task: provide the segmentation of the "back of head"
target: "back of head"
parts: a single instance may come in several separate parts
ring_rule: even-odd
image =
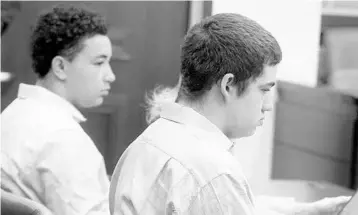
[[[83,6],[61,5],[57,5],[50,10],[45,12],[40,15],[34,28],[31,38],[31,48],[32,66],[35,73],[41,78],[45,77],[51,68],[52,59],[56,56],[60,55],[69,59],[70,60],[74,58],[78,52],[82,50],[83,46],[82,41],[85,39],[98,34],[103,35],[107,35],[107,27],[105,23],[104,17],[95,12],[94,12]]]
[[[192,27],[185,36],[181,54],[181,65],[180,82],[178,88],[169,88],[159,91],[155,91],[150,101],[147,113],[147,119],[151,119],[150,123],[160,116],[158,115],[160,104],[163,100],[168,101],[185,100],[189,102],[195,102],[201,100],[210,89],[227,73],[231,73],[235,76],[234,83],[237,85],[239,94],[244,93],[249,83],[262,74],[264,65],[274,66],[280,62],[282,57],[281,49],[275,38],[265,29],[256,22],[242,15],[230,13],[222,13],[207,17]]]

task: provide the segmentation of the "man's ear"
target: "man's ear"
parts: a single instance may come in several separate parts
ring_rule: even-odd
[[[67,60],[61,56],[55,56],[52,61],[51,64],[51,68],[54,75],[59,79],[63,81],[66,80],[67,76],[65,69],[67,65]]]
[[[225,101],[226,101],[232,97],[234,95],[236,95],[236,88],[234,83],[234,79],[235,77],[232,73],[229,73],[225,74],[219,83],[220,88],[220,92],[222,95]]]

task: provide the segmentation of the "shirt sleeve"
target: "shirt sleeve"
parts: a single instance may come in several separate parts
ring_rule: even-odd
[[[103,158],[90,138],[85,133],[74,130],[64,130],[53,133],[46,141],[46,146],[38,160],[38,164],[37,169],[39,177],[44,187],[43,200],[48,208],[56,215],[74,215],[109,214],[108,199],[109,181],[107,176]]]

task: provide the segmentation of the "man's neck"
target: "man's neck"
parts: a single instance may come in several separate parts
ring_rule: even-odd
[[[36,85],[42,87],[59,96],[65,99],[66,100],[68,100],[64,87],[61,84],[54,81],[49,78],[44,77],[46,78],[41,78],[37,79],[35,86]]]
[[[222,111],[219,110],[219,105],[214,102],[207,99],[195,102],[183,100],[184,99],[181,99],[176,102],[184,106],[191,108],[208,119],[211,122],[215,125],[224,133],[225,133],[224,128],[224,117]]]

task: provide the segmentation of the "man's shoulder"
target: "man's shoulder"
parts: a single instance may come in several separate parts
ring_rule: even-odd
[[[128,146],[121,156],[117,164],[115,171],[116,172],[120,171],[124,173],[129,172],[145,173],[146,176],[152,175],[154,180],[159,174],[170,170],[174,172],[188,172],[188,168],[173,154],[168,149],[174,146],[180,146],[181,139],[177,137],[175,132],[170,132],[174,129],[170,129],[166,126],[156,124],[152,124]],[[161,128],[167,128],[164,130]]]
[[[44,133],[57,130],[66,129],[74,129],[79,128],[79,125],[70,117],[59,111],[54,110],[50,106],[46,105],[34,100],[28,99],[21,99],[17,98],[3,111],[1,115],[3,124],[5,128],[14,129],[11,127],[15,127],[19,129],[27,129],[27,127],[36,127],[41,129],[35,129],[40,132]]]
[[[157,148],[165,151],[170,148],[174,147],[175,148],[179,147],[183,149],[187,148],[189,143],[197,141],[197,138],[193,135],[191,131],[189,131],[185,125],[172,121],[163,118],[159,118],[159,119],[147,127],[143,132],[134,142],[144,142]]]
[[[70,118],[49,109],[47,107],[32,101],[28,101],[20,99],[15,99],[4,111],[1,116],[2,120],[2,142],[4,146],[3,151],[7,150],[9,154],[17,150],[24,150],[30,147],[32,151],[39,152],[43,151],[45,147],[49,147],[49,143],[55,143],[57,148],[62,146],[65,144],[58,144],[60,141],[65,142],[70,142],[66,138],[70,140],[74,143],[71,147],[75,147],[79,141],[76,141],[75,138],[87,143],[91,141],[87,134],[83,130],[80,125]]]
[[[131,144],[130,148],[144,154],[140,156],[147,157],[147,161],[149,164],[151,159],[157,159],[164,156],[167,160],[171,160],[170,164],[178,169],[184,169],[192,174],[192,176],[198,178],[199,182],[204,184],[208,182],[219,175],[227,173],[227,160],[224,156],[232,156],[226,152],[221,152],[208,147],[208,143],[206,143],[204,139],[199,138],[184,126],[180,124],[163,119],[151,125]]]

